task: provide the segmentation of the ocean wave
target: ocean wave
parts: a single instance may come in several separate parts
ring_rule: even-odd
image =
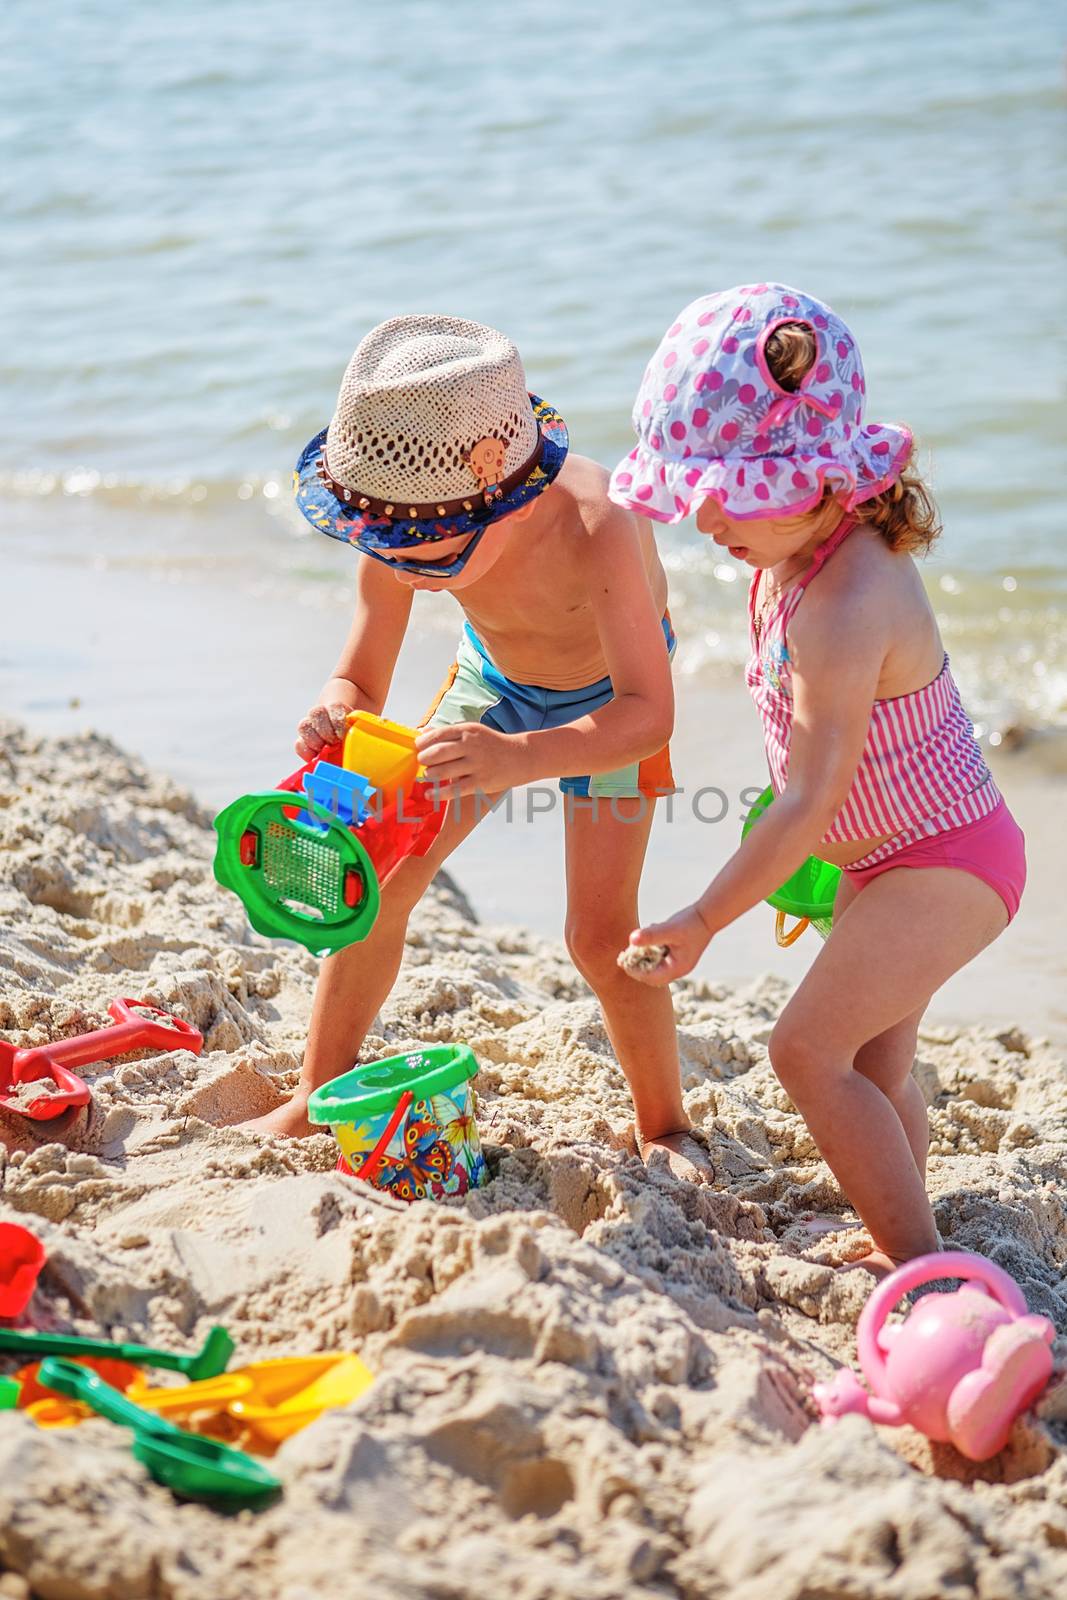
[[[154,506],[200,507],[212,512],[228,503],[261,500],[271,504],[288,498],[289,478],[276,474],[215,478],[146,478],[79,466],[57,471],[37,468],[0,472],[0,498],[43,500],[62,498],[91,499],[116,508]]]

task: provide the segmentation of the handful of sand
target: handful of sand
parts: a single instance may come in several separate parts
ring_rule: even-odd
[[[617,957],[617,966],[630,973],[644,973],[654,971],[668,955],[668,946],[661,944],[650,944],[646,945],[628,945]]]

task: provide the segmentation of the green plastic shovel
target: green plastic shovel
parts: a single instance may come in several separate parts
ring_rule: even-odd
[[[93,1371],[62,1359],[48,1358],[41,1363],[37,1379],[41,1385],[82,1403],[114,1423],[131,1429],[134,1434],[133,1452],[155,1479],[181,1498],[237,1509],[261,1505],[281,1492],[282,1485],[276,1477],[250,1456],[223,1443],[187,1432],[136,1405]]]
[[[210,1330],[201,1351],[191,1357],[132,1343],[116,1343],[105,1340],[66,1335],[0,1329],[0,1350],[25,1354],[30,1360],[85,1355],[124,1360],[132,1363],[180,1372],[193,1382],[217,1376],[225,1370],[234,1349],[233,1341],[224,1327],[216,1326]]]

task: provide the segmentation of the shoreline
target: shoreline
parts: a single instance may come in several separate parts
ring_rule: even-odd
[[[203,528],[190,528],[188,556],[175,555],[174,529],[168,525],[168,547],[150,565],[132,527],[107,559],[40,546],[17,532],[6,537],[8,616],[0,659],[0,706],[45,736],[76,737],[90,724],[192,788],[202,803],[218,809],[239,793],[271,786],[299,764],[291,748],[295,725],[328,670],[348,622],[351,573],[325,591],[320,580],[302,587],[291,565],[302,556],[268,527],[257,540],[253,513],[209,559],[195,542]],[[1010,1017],[1025,1017],[1036,1034],[1067,1042],[1067,956],[1060,937],[1067,894],[1067,862],[1058,835],[1062,751],[1054,738],[986,755],[1027,836],[1030,874],[1020,913],[1006,933],[937,995],[926,1020],[929,1026],[997,1025]],[[686,790],[669,822],[661,801],[651,840],[642,891],[642,916],[657,918],[690,901],[727,858],[740,834],[743,791],[765,786],[758,721],[734,672],[700,663],[698,641],[687,638],[682,607],[680,659],[676,668],[677,724],[672,746],[676,776]],[[501,815],[487,818],[453,856],[453,869],[480,915],[493,922],[527,925],[541,937],[558,938],[563,924],[563,851],[558,790],[546,783],[535,800],[518,790],[512,811],[521,819],[551,803],[554,810],[508,826]],[[697,973],[710,982],[749,983],[772,971],[794,985],[818,952],[817,936],[809,931],[788,951],[775,946],[772,911],[759,906],[716,938]],[[387,711],[398,721],[418,721],[447,669],[458,633],[455,608],[436,597],[424,598],[401,654]],[[692,796],[708,786],[723,791],[729,810],[720,822],[703,822],[693,813]],[[42,628],[41,587],[47,592],[47,630]],[[705,814],[714,816],[722,804],[711,796]]]

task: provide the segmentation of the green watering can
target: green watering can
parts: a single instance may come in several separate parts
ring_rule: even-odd
[[[781,947],[789,947],[800,937],[810,923],[824,940],[831,931],[834,903],[841,875],[839,867],[812,856],[775,893],[768,897],[767,903],[776,910],[776,940]],[[746,837],[774,800],[774,790],[768,786],[753,805],[743,825],[742,838]],[[800,919],[792,929],[786,930],[785,919],[787,915]]]

